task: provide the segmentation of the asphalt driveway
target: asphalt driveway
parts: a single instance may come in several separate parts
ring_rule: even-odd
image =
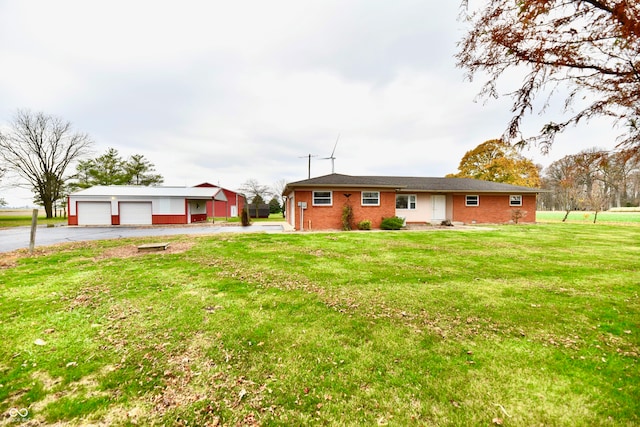
[[[36,247],[52,245],[57,243],[137,237],[156,236],[165,236],[187,234],[202,235],[220,233],[257,232],[277,233],[285,231],[285,225],[280,223],[255,223],[247,227],[236,226],[209,224],[195,224],[184,226],[126,227],[122,226],[106,227],[93,227],[59,226],[54,227],[38,226],[36,232],[35,243]],[[8,252],[29,247],[31,227],[12,227],[0,229],[0,253]]]

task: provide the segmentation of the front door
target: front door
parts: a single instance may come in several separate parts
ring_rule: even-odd
[[[436,222],[440,222],[446,219],[446,195],[431,195],[432,203],[432,209],[431,222],[435,223]]]

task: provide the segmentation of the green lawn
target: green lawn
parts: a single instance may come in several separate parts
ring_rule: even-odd
[[[165,238],[172,243],[167,253],[138,254],[135,246],[150,239],[82,243],[37,250],[35,257],[23,252],[0,255],[0,410],[3,426],[18,423],[77,425],[102,422],[106,425],[369,425],[425,426],[473,425],[634,426],[640,424],[640,225],[547,224],[410,232],[377,232],[245,234]]]
[[[22,215],[0,214],[0,228],[22,226],[31,226],[32,219],[31,215]],[[44,215],[38,216],[38,225],[47,225],[66,224],[68,219],[59,217],[55,218],[51,218],[47,219]]]
[[[596,220],[596,223],[640,223],[640,210],[633,212],[612,212],[610,211],[598,212]],[[596,214],[592,211],[571,211],[567,218],[567,222],[578,223],[593,223]],[[539,222],[561,222],[566,213],[563,211],[536,211],[536,220]]]

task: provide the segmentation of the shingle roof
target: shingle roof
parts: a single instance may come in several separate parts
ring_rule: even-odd
[[[228,200],[220,187],[181,187],[159,186],[125,186],[113,185],[111,186],[94,186],[71,194],[72,197],[121,196],[144,197],[182,197],[190,199],[212,199],[224,201]]]
[[[381,188],[395,189],[400,191],[433,192],[471,192],[486,193],[490,192],[509,193],[538,193],[544,190],[539,189],[467,178],[419,177],[385,176],[354,176],[338,174],[331,174],[305,180],[289,183],[284,190],[284,195],[294,189],[306,187],[318,187]]]

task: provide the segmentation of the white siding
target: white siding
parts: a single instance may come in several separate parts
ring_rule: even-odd
[[[77,211],[78,225],[111,225],[111,202],[78,202],[77,207]]]
[[[119,204],[120,222],[121,225],[148,225],[152,224],[152,202],[122,202]]]

